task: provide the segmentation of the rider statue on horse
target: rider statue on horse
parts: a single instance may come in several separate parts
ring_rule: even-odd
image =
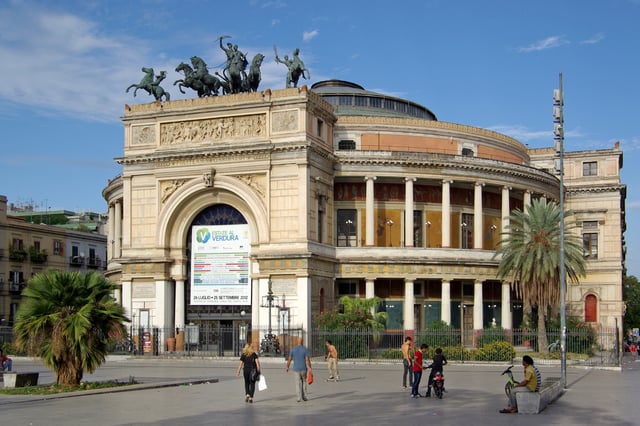
[[[227,43],[227,48],[224,47],[222,42],[223,38],[227,38],[230,36],[222,36],[218,38],[220,47],[225,53],[227,57],[227,62],[222,74],[229,82],[232,93],[240,93],[242,90],[242,82],[247,79],[246,70],[248,63],[246,55],[238,49],[238,45],[232,45],[232,43]]]
[[[161,71],[159,75],[155,76],[153,68],[142,67],[142,70],[145,74],[139,84],[131,84],[126,90],[127,94],[131,88],[135,87],[134,98],[138,89],[143,89],[150,95],[155,97],[156,101],[160,101],[164,95],[166,101],[170,101],[170,95],[159,85],[166,77],[166,71]]]
[[[303,61],[299,57],[299,50],[297,47],[293,52],[293,56],[291,60],[286,54],[283,59],[280,59],[277,53],[277,50],[274,45],[275,61],[283,64],[288,67],[288,71],[286,81],[286,87],[289,88],[293,85],[293,87],[297,87],[300,76],[308,80],[310,77],[309,71],[305,67]]]

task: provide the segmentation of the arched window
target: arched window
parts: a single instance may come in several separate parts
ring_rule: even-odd
[[[584,307],[585,315],[585,322],[597,322],[597,299],[595,295],[587,295],[585,299],[585,309]]]

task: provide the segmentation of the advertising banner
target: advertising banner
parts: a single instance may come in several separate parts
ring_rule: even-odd
[[[251,305],[251,289],[249,277],[249,253],[250,247],[249,228],[247,224],[239,225],[210,225],[196,226],[192,227],[191,246],[191,281],[190,304],[195,305]]]

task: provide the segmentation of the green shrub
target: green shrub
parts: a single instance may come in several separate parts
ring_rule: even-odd
[[[511,362],[515,356],[515,352],[514,348],[510,343],[503,341],[494,341],[496,342],[489,343],[482,347],[474,351],[472,355],[474,360],[479,361],[506,361]]]
[[[478,341],[478,346],[483,347],[488,344],[495,342],[507,341],[506,330],[500,328],[496,328],[490,327],[492,328],[485,328],[482,333]]]

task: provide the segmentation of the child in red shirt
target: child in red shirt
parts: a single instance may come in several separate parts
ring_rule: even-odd
[[[411,394],[411,398],[416,398],[421,396],[418,391],[423,369],[423,361],[424,355],[428,349],[428,345],[422,344],[419,350],[415,352],[413,362],[412,369],[414,377]]]

